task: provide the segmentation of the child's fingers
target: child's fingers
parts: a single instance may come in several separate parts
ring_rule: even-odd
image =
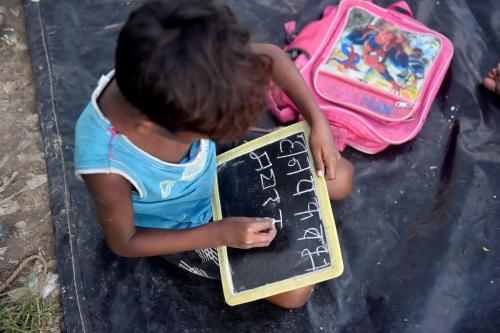
[[[247,237],[244,248],[265,247],[269,245],[271,241],[275,238],[276,234],[276,229],[274,223],[274,219],[270,218],[248,218],[250,225],[248,230],[249,234],[245,237]]]
[[[494,79],[490,78],[485,78],[483,81],[484,86],[488,89],[492,91],[494,91],[496,86],[496,81]]]
[[[254,236],[254,242],[253,246],[256,247],[264,247],[268,246],[275,237],[276,235],[276,228],[272,228],[267,231],[268,232],[263,232],[259,233]]]
[[[328,154],[324,153],[323,156],[327,158],[325,158],[326,171],[326,175],[328,180],[334,180],[336,177],[336,170],[337,166],[338,158],[336,155],[332,154]]]
[[[325,174],[325,167],[323,159],[323,155],[321,150],[320,148],[313,151],[313,158],[316,169],[316,173],[318,177],[323,177]]]
[[[274,225],[274,221],[276,221],[272,218],[253,218],[251,222],[251,231],[254,233],[259,233],[266,232],[271,229],[275,229]]]

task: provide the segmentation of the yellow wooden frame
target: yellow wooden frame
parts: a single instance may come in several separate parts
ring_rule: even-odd
[[[317,177],[315,172],[312,172],[318,198],[326,240],[330,254],[330,266],[326,268],[262,286],[252,289],[237,293],[233,292],[233,287],[228,260],[227,251],[225,246],[218,248],[219,263],[224,295],[226,302],[230,305],[236,305],[268,297],[277,294],[314,284],[340,276],[343,271],[343,265],[340,247],[334,219],[325,181],[323,177]],[[268,144],[297,133],[304,132],[304,136],[309,147],[308,137],[309,139],[310,127],[304,122],[300,122],[293,125],[283,128],[239,146],[218,156],[217,157],[217,166]],[[214,191],[212,195],[213,221],[217,221],[223,218],[220,206],[217,177],[215,177]],[[311,152],[308,148],[309,159],[313,165],[314,163]]]

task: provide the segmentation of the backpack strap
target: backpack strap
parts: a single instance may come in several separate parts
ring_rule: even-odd
[[[395,3],[394,3],[387,7],[387,9],[396,11],[400,11],[409,16],[413,18],[413,13],[406,1],[399,1]]]
[[[292,43],[292,42],[297,35],[296,26],[296,21],[289,21],[284,24],[284,28],[286,32],[286,43],[288,44]]]

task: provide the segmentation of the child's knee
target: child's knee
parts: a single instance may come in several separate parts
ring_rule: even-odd
[[[280,294],[266,298],[270,302],[282,308],[289,309],[297,309],[303,307],[311,296],[314,289],[314,285],[312,285]]]
[[[350,195],[352,191],[352,186],[354,174],[354,169],[352,164],[348,160],[341,158],[338,162],[336,172],[336,178],[333,180],[327,181],[327,186],[329,195],[331,200],[340,200],[344,199]]]

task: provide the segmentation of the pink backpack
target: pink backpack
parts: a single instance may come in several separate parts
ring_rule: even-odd
[[[452,59],[453,47],[450,41],[442,35],[431,30],[412,18],[413,14],[407,3],[401,0],[385,9],[363,0],[344,0],[338,5],[325,8],[322,19],[310,23],[298,34],[294,34],[295,22],[287,22],[284,26],[292,40],[284,49],[288,52],[311,90],[331,126],[333,136],[341,151],[348,145],[365,153],[374,154],[391,145],[397,145],[413,139],[422,127],[434,99]],[[281,122],[297,121],[301,118],[294,105],[280,89],[274,87],[268,95],[273,113]]]

